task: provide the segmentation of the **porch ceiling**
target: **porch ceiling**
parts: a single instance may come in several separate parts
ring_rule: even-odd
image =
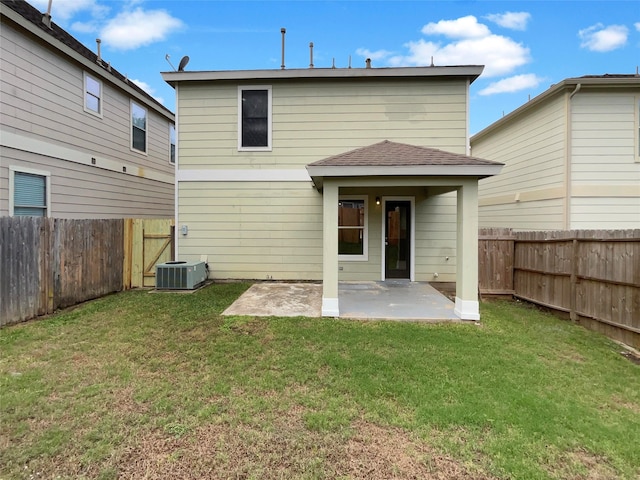
[[[336,155],[314,162],[306,166],[308,172],[318,190],[322,189],[324,177],[388,177],[412,177],[475,177],[479,179],[494,175],[500,172],[503,164],[466,155],[452,153],[437,149],[411,145],[385,140],[375,144]]]

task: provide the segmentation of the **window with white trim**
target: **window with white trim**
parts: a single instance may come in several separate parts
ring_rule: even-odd
[[[169,128],[170,132],[169,131],[170,137],[170,163],[175,164],[176,144],[176,134],[175,125],[171,124],[170,124]]]
[[[238,88],[238,150],[252,151],[270,151],[272,146],[272,95],[270,86],[243,86]]]
[[[84,110],[89,113],[102,117],[102,82],[96,78],[84,72]]]
[[[366,196],[345,196],[339,198],[338,209],[338,252],[340,260],[357,260],[364,261],[368,260],[368,219],[367,206],[368,202]]]
[[[147,154],[147,110],[133,101],[131,103],[131,148],[136,151]]]
[[[10,214],[14,216],[34,216],[45,217],[49,216],[50,180],[50,176],[48,172],[42,172],[29,169],[24,169],[17,167],[10,167]]]

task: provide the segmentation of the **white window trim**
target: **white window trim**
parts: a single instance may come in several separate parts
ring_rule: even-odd
[[[368,206],[369,200],[367,194],[361,195],[339,195],[339,201],[346,200],[364,200],[364,226],[362,227],[363,231],[363,255],[352,255],[338,254],[338,261],[361,262],[368,261],[368,242],[369,232],[368,219],[369,213]],[[347,228],[353,228],[352,226]]]
[[[176,125],[169,123],[169,164],[173,166],[177,164],[177,132]],[[171,134],[172,126],[174,131],[175,143],[173,143],[174,147],[174,162],[171,161],[171,144],[172,146],[171,138]]]
[[[130,150],[143,155],[148,156],[149,144],[149,112],[147,108],[139,103],[132,100],[130,100],[130,113],[129,111],[130,126],[129,130],[130,136]],[[136,105],[145,111],[146,124],[145,127],[145,143],[146,151],[139,150],[133,147],[133,107],[134,103]]]
[[[259,152],[272,151],[272,89],[271,85],[243,85],[238,87],[238,127],[237,131],[238,141],[238,151],[254,151]],[[264,147],[248,147],[242,146],[242,90],[266,90],[268,93],[268,136],[267,141],[268,145]]]
[[[19,166],[9,166],[9,215],[14,217],[14,207],[15,179],[15,172],[36,175],[45,177],[46,201],[46,217],[51,217],[51,187],[50,189],[51,181],[50,182],[51,176],[50,172]]]
[[[99,118],[103,118],[103,103],[104,95],[103,84],[101,80],[87,73],[88,72],[83,72],[83,103],[84,111]],[[87,76],[97,82],[100,86],[99,107],[99,112],[94,111],[87,106]]]
[[[414,283],[415,279],[415,266],[416,246],[415,231],[416,225],[415,196],[383,196],[381,204],[382,205],[381,218],[382,222],[381,227],[381,280],[384,281],[386,280],[385,264],[386,260],[385,256],[386,230],[386,201],[406,201],[410,202],[411,208],[411,213],[410,220],[411,224],[410,233],[410,276],[409,280]]]

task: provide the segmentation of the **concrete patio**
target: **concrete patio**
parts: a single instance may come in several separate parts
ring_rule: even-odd
[[[407,321],[461,321],[454,313],[454,303],[428,283],[402,280],[390,280],[383,282],[339,282],[340,318],[363,319],[377,319]],[[265,282],[254,284],[228,308],[224,311],[223,315],[273,316],[296,316],[321,317],[322,299],[322,285],[314,283],[291,283]]]

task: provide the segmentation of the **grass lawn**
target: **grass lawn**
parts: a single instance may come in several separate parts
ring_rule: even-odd
[[[191,295],[130,291],[100,299],[48,318],[0,329],[0,478],[146,478],[347,479],[351,478],[516,479],[636,479],[640,477],[640,367],[620,355],[621,347],[597,334],[515,302],[490,302],[481,304],[482,323],[432,324],[292,318],[221,317],[221,313],[248,284],[215,284]]]

